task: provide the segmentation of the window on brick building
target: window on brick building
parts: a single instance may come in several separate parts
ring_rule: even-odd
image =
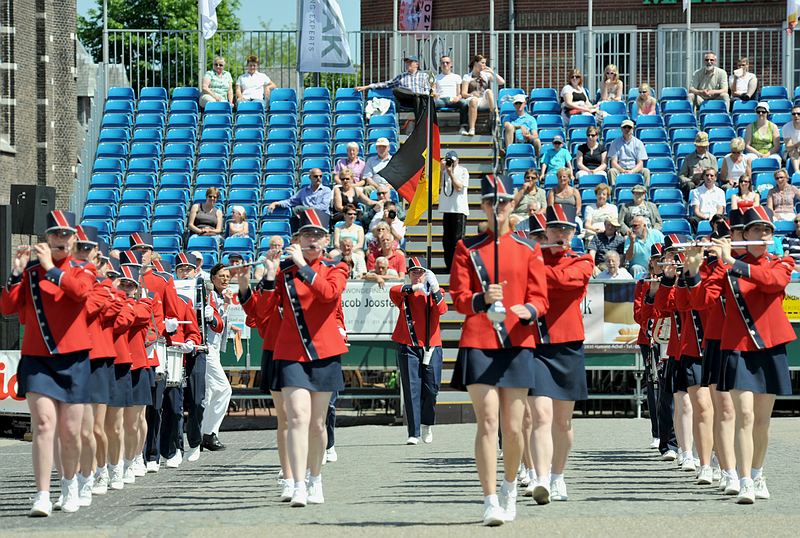
[[[13,15],[13,4],[12,0],[7,0],[0,4],[0,151],[11,150],[14,144],[15,94],[15,76],[16,66],[14,50],[15,30]]]

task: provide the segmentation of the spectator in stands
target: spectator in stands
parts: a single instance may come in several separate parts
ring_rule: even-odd
[[[625,237],[619,232],[620,224],[616,218],[609,218],[604,223],[604,227],[603,232],[594,235],[588,245],[588,251],[595,261],[594,275],[596,275],[605,268],[605,261],[608,252],[615,252],[621,255],[625,252]]]
[[[380,288],[383,289],[384,285],[387,280],[402,280],[405,276],[400,276],[394,268],[390,267],[390,263],[387,257],[383,256],[380,256],[375,259],[374,268],[363,275],[363,280],[377,282]]]
[[[266,269],[264,261],[266,260],[270,260],[276,263],[280,261],[284,253],[284,237],[277,235],[269,237],[268,250],[261,255],[257,261],[259,263],[255,264],[253,278],[257,282],[259,282],[263,276]]]
[[[789,221],[795,218],[795,212],[794,205],[797,200],[800,200],[800,190],[789,182],[788,172],[784,169],[780,169],[774,172],[774,177],[776,184],[767,194],[766,204],[774,213],[774,221]]]
[[[394,248],[399,250],[399,242],[395,236],[389,224],[385,222],[378,222],[367,235],[367,251],[376,257],[380,256],[380,244],[381,240],[384,236],[392,238],[394,242]]]
[[[309,208],[330,215],[332,192],[330,188],[322,184],[322,179],[323,175],[321,169],[317,168],[311,168],[309,175],[310,183],[302,187],[292,196],[288,199],[280,201],[276,201],[269,204],[268,209],[271,213],[278,207],[290,208],[296,213]]]
[[[493,92],[490,88],[492,80],[496,78],[498,86],[505,85],[505,80],[490,67],[488,66],[486,57],[480,54],[476,54],[469,64],[470,72],[463,76],[461,88],[461,94],[468,104],[468,130],[461,130],[462,135],[471,136],[475,135],[475,127],[477,120],[478,111],[487,111],[496,109],[495,97]]]
[[[339,254],[341,261],[348,265],[349,269],[349,278],[352,280],[363,278],[367,271],[366,264],[364,258],[363,252],[355,248],[352,238],[348,237],[344,237],[340,239],[339,248]]]
[[[743,57],[738,59],[737,69],[735,69],[729,79],[729,85],[732,101],[740,100],[743,101],[749,101],[755,98],[758,82],[757,78],[753,73],[749,72],[749,58]]]
[[[467,116],[467,101],[463,99],[461,93],[462,77],[453,72],[453,63],[450,56],[445,55],[440,58],[440,73],[435,77],[433,94],[435,107],[438,109],[443,108],[453,108],[459,111],[460,127],[463,130],[467,128],[468,121]]]
[[[657,100],[652,94],[650,85],[647,83],[641,83],[639,87],[639,93],[635,101],[637,114],[635,115],[655,115],[657,111]]]
[[[219,199],[219,190],[215,187],[211,187],[206,190],[206,200],[201,204],[193,204],[189,213],[187,226],[190,232],[195,235],[208,236],[221,236],[223,229],[223,216],[221,211],[216,205]]]
[[[228,224],[228,237],[249,237],[249,227],[247,219],[246,209],[242,206],[238,205],[232,207],[232,217]]]
[[[387,81],[360,86],[354,88],[358,91],[363,91],[371,89],[392,88],[395,99],[400,106],[410,108],[414,111],[415,119],[418,119],[421,112],[422,101],[419,97],[428,95],[430,91],[430,86],[427,74],[419,70],[419,58],[415,56],[408,56],[404,58],[406,71]]]
[[[512,230],[523,231],[529,234],[530,228],[530,222],[529,217],[542,211],[538,210],[538,201],[532,200],[522,209],[525,209],[525,213],[521,215],[516,211],[509,216],[509,225]]]
[[[540,175],[545,178],[548,170],[559,170],[566,167],[572,175],[572,158],[570,152],[564,148],[564,141],[560,134],[553,137],[552,146],[547,148],[541,155],[540,170]]]
[[[380,223],[384,223],[388,225],[392,236],[397,242],[402,242],[406,232],[406,228],[402,219],[398,205],[394,202],[390,200],[379,200],[378,204],[374,205],[375,212],[368,228],[374,232],[375,227]]]
[[[383,191],[387,191],[391,189],[391,185],[383,178],[378,173],[387,165],[391,158],[389,151],[390,144],[388,138],[382,137],[377,139],[376,144],[377,155],[369,157],[366,162],[362,176],[362,179],[366,182],[365,192],[369,193],[374,190]]]
[[[201,108],[205,107],[208,102],[227,102],[233,105],[233,83],[231,73],[225,70],[225,59],[220,56],[215,56],[212,63],[213,69],[206,72],[203,78],[201,88],[201,95],[199,101]]]
[[[783,237],[782,245],[785,253],[789,255],[793,258],[795,264],[794,271],[800,271],[800,216],[795,216],[794,221],[795,226],[792,232]]]
[[[515,192],[514,201],[515,208],[511,214],[521,217],[525,217],[529,216],[531,209],[531,204],[533,204],[533,213],[539,213],[544,212],[547,204],[546,194],[544,190],[539,187],[539,177],[538,172],[532,168],[525,172],[522,186]]]
[[[688,90],[691,100],[695,107],[699,109],[700,105],[707,100],[722,100],[726,103],[726,107],[730,108],[730,96],[728,92],[728,75],[724,70],[716,66],[717,60],[716,54],[710,51],[704,54],[704,66],[696,71],[693,76],[691,85]]]
[[[340,176],[343,169],[348,168],[352,173],[352,185],[360,187],[365,186],[365,182],[362,177],[367,163],[359,157],[360,145],[356,142],[352,141],[347,144],[347,157],[337,160],[334,169],[334,174],[333,179],[336,184],[342,184]]]
[[[246,64],[247,72],[238,77],[235,90],[237,103],[252,101],[260,101],[266,107],[269,102],[269,97],[271,90],[277,87],[266,74],[258,71],[259,65],[259,58],[255,55],[249,55],[246,60]]]
[[[621,234],[627,235],[635,217],[642,216],[650,229],[655,229],[660,230],[662,226],[662,219],[656,205],[651,202],[646,200],[647,190],[644,186],[637,185],[632,188],[633,202],[622,206],[619,212],[619,220],[621,224]]]
[[[509,117],[504,123],[506,147],[514,143],[525,143],[533,145],[536,155],[540,156],[541,144],[538,135],[538,125],[535,118],[526,111],[526,97],[520,94],[513,97],[513,101],[516,117]]]
[[[460,165],[457,152],[450,150],[446,154],[441,166],[440,189],[438,205],[439,210],[442,214],[442,236],[443,256],[447,272],[450,272],[451,264],[457,243],[464,237],[466,226],[466,219],[469,215],[468,187],[469,183],[469,171],[464,167]]]
[[[746,148],[752,158],[771,158],[782,164],[782,159],[780,153],[781,146],[780,131],[776,124],[768,120],[768,115],[770,112],[770,108],[767,102],[762,101],[757,104],[756,108],[757,120],[748,126],[745,133],[745,138]]]
[[[608,202],[611,195],[611,189],[607,184],[601,183],[594,188],[597,200],[596,205],[587,205],[584,217],[584,231],[589,235],[602,233],[605,229],[605,221],[611,219],[617,222],[618,216],[618,209],[616,205]]]
[[[703,183],[704,179],[704,171],[709,168],[717,170],[717,160],[715,156],[708,151],[709,142],[707,133],[700,131],[695,138],[695,152],[688,154],[685,158],[679,172],[679,187],[683,191],[685,199],[688,199],[689,192]]]
[[[601,87],[601,102],[614,101],[623,101],[625,97],[624,92],[624,84],[619,77],[619,71],[616,65],[610,63],[605,69],[605,78]]]
[[[610,163],[608,174],[609,183],[613,187],[619,174],[633,174],[637,173],[643,176],[645,185],[649,186],[650,176],[650,171],[644,167],[644,162],[648,157],[644,144],[633,135],[634,127],[634,121],[627,119],[621,123],[623,135],[612,142],[608,150],[608,156]]]
[[[577,169],[576,177],[578,180],[585,175],[601,175],[607,178],[607,150],[604,144],[599,142],[599,132],[598,128],[594,126],[589,126],[586,131],[587,137],[587,142],[579,145],[576,161]]]
[[[353,205],[347,204],[344,209],[344,221],[341,225],[334,227],[333,240],[334,249],[341,250],[341,240],[346,238],[351,239],[357,256],[360,253],[363,259],[363,250],[365,239],[365,235],[363,227],[355,222],[357,214],[357,208]]]
[[[792,121],[784,125],[781,129],[782,136],[786,151],[785,158],[787,162],[787,168],[790,163],[791,168],[795,173],[800,171],[800,106],[794,105],[791,110]]]
[[[744,139],[740,137],[736,137],[731,140],[730,144],[731,152],[724,157],[723,160],[719,178],[721,187],[733,187],[737,186],[740,179],[745,175],[749,177],[751,173],[750,165],[751,161],[744,155],[745,143]]]
[[[630,280],[634,278],[625,268],[620,267],[621,257],[619,253],[613,250],[607,253],[606,258],[606,268],[593,277],[598,280]]]
[[[647,222],[643,216],[636,216],[632,220],[628,234],[625,243],[625,260],[629,271],[636,279],[642,274],[646,273],[650,257],[652,244],[664,242],[664,236],[661,231],[649,228]]]
[[[369,271],[374,271],[376,267],[376,260],[381,257],[387,258],[389,268],[395,270],[399,278],[404,278],[406,270],[405,259],[404,253],[396,248],[392,237],[384,234],[379,241],[379,256],[375,256],[375,252],[368,252],[366,263]]]
[[[575,207],[576,211],[576,215],[581,215],[581,198],[579,190],[571,185],[572,175],[570,168],[562,167],[556,172],[557,176],[557,185],[547,193],[547,205],[551,206],[555,203],[563,205],[571,205]]]
[[[737,183],[737,192],[731,196],[731,210],[743,209],[754,206],[760,205],[760,194],[753,189],[751,176],[748,173],[740,177]]]
[[[572,115],[582,114],[583,115],[593,115],[598,110],[591,102],[591,100],[583,85],[583,77],[582,72],[578,69],[571,70],[566,85],[562,88],[560,95],[562,102],[563,113],[567,118]]]
[[[725,210],[726,202],[725,192],[716,185],[716,169],[710,167],[703,170],[703,184],[695,188],[690,192],[689,203],[691,210],[689,218],[693,231],[696,231],[699,222],[705,220],[710,220],[715,214],[724,214]]]
[[[341,184],[334,186],[332,190],[333,210],[333,215],[330,223],[335,224],[345,219],[344,213],[347,206],[351,205],[357,208],[360,201],[366,207],[370,207],[378,203],[370,199],[364,192],[362,188],[354,185],[353,178],[353,173],[349,168],[345,168],[340,171],[339,176],[341,180]]]

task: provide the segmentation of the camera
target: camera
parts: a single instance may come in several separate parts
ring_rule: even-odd
[[[454,160],[450,157],[446,157],[444,161],[447,167],[449,167],[453,165],[454,164]]]
[[[395,219],[397,216],[397,211],[392,209],[393,210],[389,210],[387,214],[390,220],[391,219]]]

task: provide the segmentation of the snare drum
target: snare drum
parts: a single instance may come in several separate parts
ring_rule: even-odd
[[[182,351],[173,349],[166,349],[166,359],[165,363],[166,385],[168,387],[180,387],[184,386],[185,382],[184,355]]]
[[[155,372],[156,376],[165,374],[165,362],[167,355],[167,346],[166,339],[160,337],[155,343],[152,347],[148,356],[149,358],[153,358],[153,353],[156,352],[160,363],[155,368]]]

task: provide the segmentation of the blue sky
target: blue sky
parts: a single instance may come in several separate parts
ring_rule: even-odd
[[[268,22],[271,29],[280,29],[284,27],[295,28],[297,15],[297,0],[286,3],[293,6],[292,9],[271,9],[278,3],[284,5],[282,0],[241,0],[238,14],[241,21],[243,30],[260,30],[259,19]],[[347,30],[360,30],[360,0],[338,0],[345,20]],[[96,0],[77,0],[77,9],[79,14],[86,15],[89,10],[97,5]]]

